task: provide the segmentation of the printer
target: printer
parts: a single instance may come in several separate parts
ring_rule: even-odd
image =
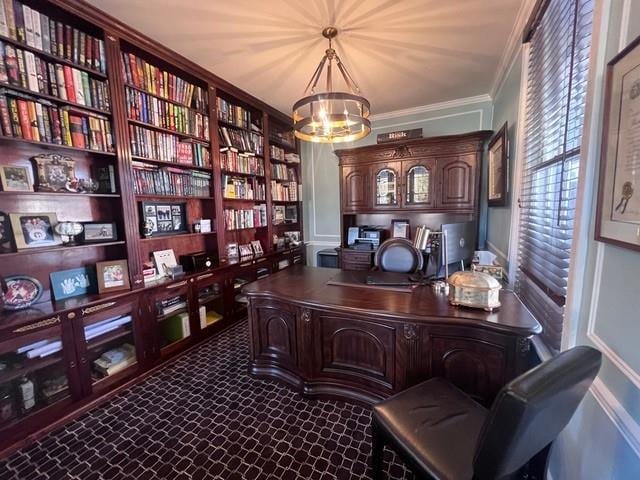
[[[376,250],[384,239],[386,231],[382,226],[357,226],[348,228],[347,243],[347,247],[359,250]]]

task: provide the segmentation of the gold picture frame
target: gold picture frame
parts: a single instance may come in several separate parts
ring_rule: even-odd
[[[58,222],[57,217],[55,213],[9,213],[15,243],[18,250],[23,249],[46,247],[60,245],[62,242],[59,236],[56,234],[54,229]]]
[[[3,191],[8,192],[33,192],[33,182],[31,178],[30,170],[31,169],[25,166],[11,165],[2,165],[0,168],[0,183]]]
[[[38,185],[38,191],[48,191],[52,192],[67,191],[73,191],[67,187],[69,182],[75,180],[75,162],[69,157],[57,154],[41,154],[32,158],[36,166]]]

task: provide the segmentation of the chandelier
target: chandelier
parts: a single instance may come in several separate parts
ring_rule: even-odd
[[[332,47],[332,39],[336,37],[338,32],[335,27],[327,27],[322,31],[322,35],[329,40],[329,46],[305,89],[304,97],[294,104],[293,109],[294,131],[296,137],[302,140],[320,143],[335,143],[355,141],[368,135],[372,129],[368,119],[370,112],[370,104],[365,98],[359,95],[359,88]],[[333,91],[332,66],[334,62],[350,92]],[[326,91],[317,92],[317,87],[323,73],[326,65]]]

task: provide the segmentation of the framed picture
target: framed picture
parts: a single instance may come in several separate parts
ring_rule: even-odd
[[[20,166],[4,165],[6,166],[0,166],[0,182],[3,191],[12,192],[24,191],[29,192],[33,192],[33,185],[28,167]]]
[[[95,271],[92,267],[87,266],[50,273],[52,295],[56,301],[77,296],[97,293],[97,285]]]
[[[57,223],[57,218],[55,213],[36,213],[28,214],[16,213],[18,214],[10,213],[10,218],[16,246],[19,249],[33,248],[58,245],[62,243],[60,237],[54,233],[54,228]]]
[[[167,250],[154,251],[153,256],[154,262],[159,276],[168,276],[171,267],[177,266],[177,263],[174,251],[171,249],[165,249]]]
[[[239,245],[239,249],[240,257],[244,258],[249,257],[253,257],[253,250],[251,246],[251,244],[242,244],[244,245]]]
[[[601,241],[640,251],[640,36],[610,61],[607,67],[604,115],[598,199],[596,214],[595,239]]]
[[[146,202],[141,202],[141,215],[143,227],[143,234],[147,236],[172,235],[177,234],[188,233],[186,214],[186,203]]]
[[[38,191],[76,191],[69,185],[76,180],[74,161],[69,157],[57,154],[43,154],[32,158],[36,166],[37,176]]]
[[[228,260],[231,261],[237,260],[239,256],[239,252],[238,245],[237,243],[228,243],[226,247],[226,251]]]
[[[285,239],[288,239],[290,245],[292,246],[296,246],[300,244],[300,232],[298,231],[288,231],[284,232]]]
[[[117,240],[117,231],[115,222],[84,222],[83,225],[84,229],[82,233],[82,243],[95,243],[115,241]]]
[[[505,206],[507,202],[508,186],[508,125],[506,121],[499,131],[493,136],[488,145],[488,184],[487,193],[489,206]]]
[[[276,226],[277,225],[285,223],[285,206],[282,205],[278,205],[273,207],[273,222]]]
[[[392,229],[392,238],[400,238],[411,239],[410,228],[410,221],[407,219],[393,219],[391,223]]]
[[[126,290],[130,290],[130,285],[128,267],[126,260],[115,260],[113,261],[108,261],[98,262],[96,265],[98,289],[99,293],[103,293],[111,291]]]
[[[250,242],[254,253],[256,257],[261,256],[265,253],[264,252],[260,241],[258,240],[254,240]]]

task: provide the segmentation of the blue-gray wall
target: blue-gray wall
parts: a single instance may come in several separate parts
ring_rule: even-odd
[[[376,143],[376,134],[406,129],[422,128],[424,137],[462,133],[491,128],[492,102],[485,97],[454,102],[444,105],[413,109],[406,111],[383,114],[373,118],[371,135],[360,141],[350,144],[327,145],[303,143],[301,151],[303,166],[303,196],[305,212],[305,239],[309,243],[307,252],[309,264],[316,265],[316,251],[339,246],[340,236],[339,173],[337,156],[332,152],[336,149],[367,145]]]

